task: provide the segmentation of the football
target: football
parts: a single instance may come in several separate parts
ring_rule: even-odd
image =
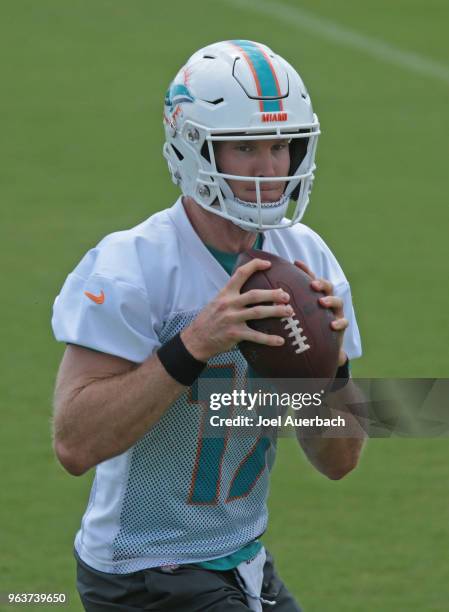
[[[247,322],[250,327],[261,332],[282,336],[285,340],[285,344],[279,347],[274,347],[246,341],[239,343],[239,348],[245,358],[258,375],[269,378],[311,378],[330,379],[334,378],[337,370],[339,349],[337,332],[333,330],[330,324],[335,318],[330,309],[321,306],[317,300],[324,294],[311,289],[311,278],[295,265],[276,255],[255,249],[250,249],[240,254],[236,264],[236,268],[256,258],[269,260],[272,264],[269,269],[255,272],[242,287],[241,293],[254,289],[272,289],[283,288],[290,296],[290,304],[295,312],[291,317],[258,319]]]

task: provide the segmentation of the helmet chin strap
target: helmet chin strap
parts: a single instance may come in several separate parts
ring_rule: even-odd
[[[284,193],[277,201],[256,203],[245,201],[235,196],[232,198],[226,197],[225,202],[227,210],[233,217],[232,221],[237,225],[245,229],[254,231],[254,228],[248,228],[244,222],[259,223],[259,218],[262,225],[266,226],[279,224],[286,213],[288,207],[289,199]],[[259,205],[260,207],[260,218],[259,215]]]

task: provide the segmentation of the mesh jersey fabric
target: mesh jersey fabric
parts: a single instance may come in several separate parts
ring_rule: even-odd
[[[112,573],[127,573],[161,565],[203,562],[232,554],[261,535],[266,528],[269,474],[275,458],[276,440],[262,437],[210,438],[204,428],[204,411],[194,385],[171,406],[156,425],[140,440],[123,454],[98,464],[88,504],[75,540],[76,551],[83,561],[97,570]],[[52,324],[57,340],[109,353],[139,363],[145,360],[163,343],[189,324],[230,278],[197,236],[179,200],[173,207],[155,215],[135,228],[108,236],[86,255],[67,279],[54,305]],[[345,349],[351,359],[361,355],[360,338],[352,305],[349,284],[331,251],[309,227],[295,227],[265,233],[264,249],[290,259],[301,259],[318,275],[331,279],[335,293],[343,298],[350,325],[345,336]],[[247,373],[247,364],[238,349],[213,357],[202,377],[232,377],[242,383]],[[105,297],[101,303],[96,303],[87,294]]]

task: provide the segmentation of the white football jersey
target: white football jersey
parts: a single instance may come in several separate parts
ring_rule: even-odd
[[[76,552],[91,568],[110,573],[127,573],[161,565],[200,562],[229,555],[261,535],[266,528],[269,475],[275,457],[275,442],[266,438],[235,436],[225,439],[204,436],[204,407],[195,399],[195,385],[179,398],[141,440],[124,453],[98,465],[87,508],[75,541]],[[156,214],[132,229],[111,234],[88,252],[68,278],[55,302],[52,323],[57,340],[90,348],[140,363],[153,354],[158,347],[188,325],[229,280],[229,276],[196,234],[179,199],[173,207]],[[349,325],[344,338],[344,348],[351,360],[361,355],[360,337],[353,309],[349,285],[336,259],[321,238],[306,225],[298,224],[293,227],[265,232],[263,249],[292,261],[297,259],[306,263],[317,276],[327,278],[333,283],[334,293],[342,298]],[[210,360],[202,376],[245,377],[247,362],[235,348]]]

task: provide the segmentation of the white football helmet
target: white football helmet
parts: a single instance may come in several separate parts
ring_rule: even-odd
[[[166,138],[163,150],[173,181],[180,186],[183,194],[191,197],[203,208],[229,220],[249,231],[288,227],[300,221],[307,206],[314,176],[317,139],[320,132],[318,120],[312,109],[310,98],[301,78],[289,63],[262,44],[245,40],[234,40],[212,44],[196,52],[179,72],[171,84],[165,96],[164,123]],[[266,140],[288,139],[290,152],[289,176],[279,177],[236,176],[222,173],[217,166],[214,153],[214,141]],[[235,197],[227,180],[255,182],[256,202],[247,202]],[[277,202],[261,202],[261,186],[268,181],[285,181],[283,196]],[[296,204],[290,218],[286,217],[290,199]]]

